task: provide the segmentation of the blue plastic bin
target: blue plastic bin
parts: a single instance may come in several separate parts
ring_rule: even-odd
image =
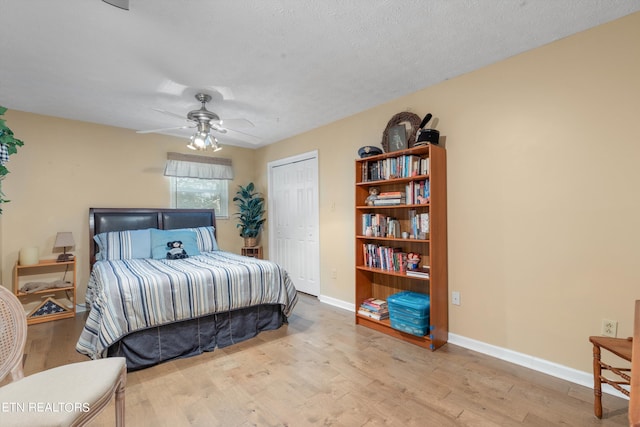
[[[392,295],[387,298],[391,324],[392,328],[418,336],[422,336],[426,335],[429,329],[429,316],[430,300],[429,295],[408,291],[404,291]]]
[[[412,323],[408,323],[403,321],[392,315],[390,315],[390,319],[392,328],[407,333],[418,336],[426,336],[429,328],[428,321],[426,325],[420,326]]]
[[[392,295],[387,298],[388,306],[391,315],[395,311],[401,314],[420,317],[429,315],[430,299],[429,295],[408,291],[404,291]]]

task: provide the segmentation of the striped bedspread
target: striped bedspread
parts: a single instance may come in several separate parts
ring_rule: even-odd
[[[106,349],[125,335],[138,330],[215,313],[264,304],[282,304],[284,315],[289,316],[297,301],[296,290],[286,271],[273,262],[250,258],[222,251],[215,251],[180,260],[133,259],[110,261],[99,261],[95,263],[89,280],[87,296],[92,309],[76,346],[76,350],[93,358],[106,356]]]

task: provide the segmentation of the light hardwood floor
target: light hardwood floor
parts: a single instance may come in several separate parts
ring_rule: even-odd
[[[265,332],[246,342],[195,357],[168,362],[148,369],[129,373],[126,391],[126,424],[130,426],[431,426],[627,426],[627,400],[603,395],[604,419],[594,418],[592,390],[450,344],[432,352],[354,324],[353,314],[321,303],[309,296],[301,295],[289,324],[276,331]],[[75,351],[75,343],[83,325],[84,314],[74,318],[29,326],[25,366],[26,375],[51,367],[87,359]],[[113,402],[92,425],[98,426],[114,426]]]

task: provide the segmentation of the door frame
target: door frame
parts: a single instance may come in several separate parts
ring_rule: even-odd
[[[315,198],[314,203],[316,207],[316,222],[315,226],[318,233],[318,237],[317,241],[318,247],[318,258],[316,259],[318,275],[320,270],[320,224],[319,217],[320,213],[319,202],[319,175],[318,150],[311,151],[288,157],[271,161],[267,163],[267,204],[268,212],[274,212],[273,206],[272,175],[273,168],[293,163],[309,160],[315,161],[316,174],[315,179]],[[267,215],[267,223],[269,228],[268,239],[268,243],[269,253],[275,253],[275,237],[273,232],[275,225],[275,221],[272,215]],[[320,277],[317,277],[318,284],[320,287]],[[318,289],[319,298],[321,289]]]

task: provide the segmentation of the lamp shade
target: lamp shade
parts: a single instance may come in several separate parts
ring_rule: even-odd
[[[72,232],[58,232],[55,239],[54,248],[64,248],[71,247],[75,245],[75,242],[73,237]]]

